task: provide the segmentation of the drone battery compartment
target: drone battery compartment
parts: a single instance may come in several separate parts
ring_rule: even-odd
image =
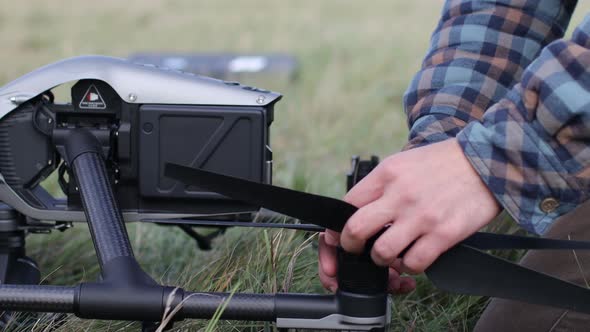
[[[187,186],[164,176],[164,165],[170,162],[213,171],[258,182],[264,182],[268,155],[265,151],[267,137],[266,115],[265,109],[256,107],[184,105],[162,105],[150,104],[140,106],[139,117],[139,156],[142,162],[139,163],[140,195],[146,197],[225,199],[221,195],[193,186]]]

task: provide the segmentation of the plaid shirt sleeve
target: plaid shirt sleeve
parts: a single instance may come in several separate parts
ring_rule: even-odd
[[[555,218],[568,212],[589,198],[590,180],[590,15],[575,31],[571,40],[558,40],[548,45],[534,62],[524,71],[521,83],[516,85],[506,97],[487,111],[481,122],[470,123],[457,135],[465,153],[496,197],[513,217],[529,230],[542,234]]]
[[[480,120],[487,109],[505,96],[515,83],[520,80],[523,70],[527,66],[535,59],[543,47],[558,38],[562,37],[569,21],[575,2],[567,0],[499,0],[495,1],[475,0],[448,0],[444,5],[441,19],[432,36],[429,50],[423,62],[421,69],[414,78],[404,96],[404,108],[407,115],[410,129],[409,142],[406,149],[441,141],[454,136],[470,121]]]
[[[590,66],[590,49],[587,62],[578,56],[584,48],[588,22],[582,25],[570,43],[561,40],[577,1],[542,0],[538,1],[515,0],[482,1],[450,0],[444,5],[442,18],[433,35],[430,48],[420,72],[416,75],[404,97],[405,108],[410,126],[409,149],[457,136],[465,153],[501,204],[525,229],[542,234],[555,218],[569,211],[586,198],[585,181],[578,173],[584,174],[584,158],[590,158],[590,150],[585,149],[582,139],[590,136],[590,127],[584,125],[584,118],[577,109],[585,107],[584,100],[590,100],[586,89],[590,90],[590,75],[585,74],[585,68]]]

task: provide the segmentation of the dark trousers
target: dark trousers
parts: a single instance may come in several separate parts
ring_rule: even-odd
[[[554,332],[573,331],[579,332],[590,331],[590,315],[561,309],[501,299],[493,299],[483,313],[475,327],[474,332],[507,332],[550,331]],[[527,253],[520,262],[523,266],[587,287],[590,283],[590,250],[534,250]],[[562,217],[555,222],[545,236],[551,238],[579,240],[590,240],[590,203],[586,202],[572,212]]]

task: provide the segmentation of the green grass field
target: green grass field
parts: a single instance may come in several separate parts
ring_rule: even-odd
[[[265,87],[282,92],[285,98],[277,105],[272,132],[276,184],[336,197],[344,195],[345,175],[351,154],[384,156],[399,151],[408,133],[402,107],[402,95],[414,72],[419,68],[431,32],[437,21],[442,1],[427,0],[407,1],[376,0],[368,1],[336,0],[262,1],[202,1],[181,0],[175,1],[120,1],[112,0],[94,1],[54,0],[16,1],[0,0],[0,39],[3,45],[0,55],[0,82],[5,83],[42,65],[67,57],[85,54],[100,54],[124,57],[138,51],[243,52],[284,52],[293,54],[300,60],[301,72],[297,81],[289,84],[270,82]],[[196,249],[193,241],[177,229],[139,224],[128,226],[135,252],[143,267],[161,283],[179,284],[189,290],[259,292],[323,292],[317,277],[316,253],[311,244],[313,240],[293,231],[271,231],[232,229],[217,240],[213,252],[202,252]],[[394,298],[392,331],[470,331],[487,299],[444,294],[433,288],[426,279],[420,277],[418,289],[407,296]],[[29,236],[28,252],[41,265],[45,283],[65,285],[94,280],[99,272],[87,227],[80,224],[68,232]],[[260,323],[185,321],[175,325],[175,330],[270,331],[272,327]],[[71,316],[59,331],[101,330],[115,331],[137,329],[139,325],[123,322],[83,321]],[[52,316],[42,316],[32,326],[20,326],[16,321],[9,326],[10,330],[45,331],[53,324]],[[574,24],[590,9],[590,4],[584,2],[578,9]],[[512,229],[511,225],[501,225],[502,229]]]

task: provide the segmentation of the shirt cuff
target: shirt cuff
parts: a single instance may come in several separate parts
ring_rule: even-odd
[[[457,139],[464,153],[484,182],[499,202],[520,225],[528,231],[538,234],[544,234],[556,218],[573,210],[581,201],[584,194],[580,188],[574,188],[563,176],[568,173],[561,168],[551,147],[545,142],[525,123],[514,121],[508,114],[503,120],[493,123],[471,122],[457,135]]]

